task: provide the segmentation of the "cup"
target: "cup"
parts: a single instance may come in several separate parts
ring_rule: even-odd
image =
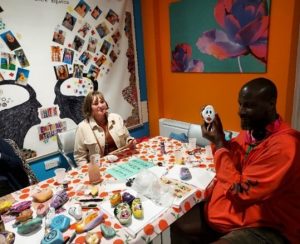
[[[189,138],[188,140],[189,144],[188,145],[189,151],[192,151],[196,149],[196,138]]]
[[[175,156],[175,163],[178,164],[183,164],[183,154],[181,150],[177,150],[177,152],[176,150],[174,154]]]
[[[66,175],[66,169],[64,168],[58,168],[54,170],[56,181],[59,183],[63,183],[64,179]]]

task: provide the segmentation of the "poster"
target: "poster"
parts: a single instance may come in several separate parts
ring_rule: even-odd
[[[0,4],[0,137],[14,139],[20,148],[27,148],[36,151],[38,156],[44,155],[57,151],[56,134],[61,131],[75,128],[83,118],[81,107],[84,98],[90,91],[98,90],[103,93],[110,107],[110,112],[118,113],[122,116],[127,127],[135,127],[141,123],[139,82],[135,44],[135,37],[133,7],[132,0],[112,0],[108,1],[82,0],[2,0]]]

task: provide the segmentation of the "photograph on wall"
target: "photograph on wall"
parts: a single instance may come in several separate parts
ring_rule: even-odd
[[[96,21],[102,12],[101,10],[97,5],[93,10],[91,14],[92,18],[93,17]]]
[[[60,62],[61,60],[61,48],[58,46],[51,46],[51,61],[54,62]]]
[[[73,50],[66,48],[64,50],[63,58],[63,62],[68,64],[72,65],[73,62],[74,52]]]
[[[66,34],[66,32],[59,28],[61,27],[59,25],[55,30],[53,36],[53,41],[59,44],[64,45],[65,38]]]
[[[6,31],[8,32],[5,32],[1,34],[0,35],[3,40],[10,50],[12,51],[20,47],[20,45],[13,33],[10,31]]]
[[[21,85],[26,86],[27,84],[28,79],[29,75],[29,70],[21,68],[18,68],[16,75],[16,83]]]
[[[62,25],[65,26],[68,30],[72,31],[76,23],[77,19],[69,13],[67,12],[63,20]]]
[[[15,53],[18,60],[22,68],[27,67],[29,66],[29,62],[23,50],[24,49],[18,49],[14,51],[16,52]]]
[[[16,55],[14,54],[3,52],[1,52],[1,69],[14,70],[16,69]]]
[[[270,9],[271,0],[237,0],[233,1],[219,0],[182,0],[170,3],[169,10],[170,15],[171,55],[171,72],[227,73],[265,73],[267,69],[268,53],[268,40]]]

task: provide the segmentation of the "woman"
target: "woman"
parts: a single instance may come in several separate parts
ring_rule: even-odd
[[[98,154],[102,157],[126,145],[132,148],[135,146],[136,142],[134,138],[130,136],[128,130],[124,124],[122,117],[120,115],[113,113],[108,113],[108,105],[102,93],[98,91],[93,91],[86,96],[83,105],[83,112],[85,119],[79,124],[76,132],[74,150],[74,157],[78,165],[81,166],[90,161],[89,158],[92,154]]]

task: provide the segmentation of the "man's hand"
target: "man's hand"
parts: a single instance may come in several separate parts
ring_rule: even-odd
[[[218,149],[225,146],[225,135],[223,129],[222,123],[217,113],[215,116],[215,118],[212,123],[209,124],[205,123],[201,125],[202,133],[203,137],[207,139],[213,143],[216,147],[216,149]]]

